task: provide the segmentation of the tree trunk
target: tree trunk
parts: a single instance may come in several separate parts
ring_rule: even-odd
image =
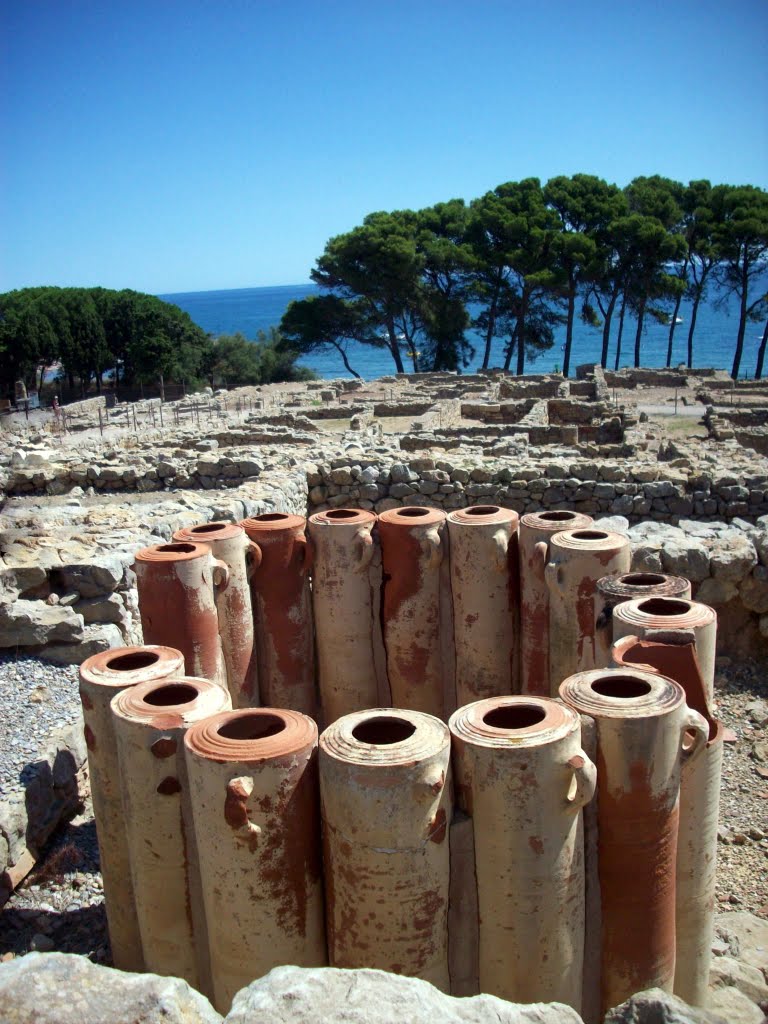
[[[687,367],[690,369],[693,365],[693,337],[696,324],[699,305],[701,301],[701,289],[695,294],[691,313],[691,320],[688,333],[687,344]]]
[[[490,360],[493,335],[495,327],[497,300],[497,293],[493,299],[489,311],[489,318],[486,332],[484,356],[482,365],[482,369],[488,369]]]
[[[625,313],[626,309],[626,293],[622,297],[622,302],[620,310],[619,323],[619,327],[617,339],[617,343],[614,369],[618,372],[620,362]]]
[[[643,298],[638,309],[638,318],[634,350],[634,365],[636,368],[640,367],[641,338],[642,334],[646,304],[646,299]]]
[[[392,317],[387,321],[387,328],[389,340],[389,348],[395,363],[397,372],[401,374],[405,372]]]
[[[672,315],[669,333],[666,367],[670,367],[672,362],[673,346],[673,340],[676,327],[676,323],[682,299],[682,292],[676,298],[675,306]],[[680,278],[687,280],[688,259],[686,258],[683,265],[683,272]]]
[[[748,271],[746,254],[744,255],[742,268],[742,274],[740,300],[740,316],[736,348],[731,375],[734,380],[738,379],[739,370],[742,357],[747,317],[748,277]]]
[[[762,376],[763,367],[764,363],[764,359],[768,345],[768,321],[767,319],[763,333],[759,348],[755,375],[755,379],[759,380]]]
[[[519,323],[516,323],[516,325],[507,347],[504,364],[503,368],[505,372],[508,372],[510,368],[512,356],[516,346],[519,328]]]
[[[347,370],[352,376],[358,379],[362,379],[360,374],[359,374],[350,366],[345,350],[336,342],[331,342],[338,351]]]
[[[611,323],[616,301],[619,293],[615,292],[611,297],[607,309],[604,313],[604,319],[602,339],[601,366],[607,369],[609,347]]]
[[[518,376],[524,375],[525,365],[525,327],[526,323],[528,306],[530,301],[530,293],[527,285],[524,284],[522,290],[520,311],[518,319],[517,332],[518,347],[517,348],[517,368],[516,372]]]
[[[563,366],[563,377],[568,377],[569,375],[573,330],[576,293],[575,287],[572,287],[569,293],[566,330],[566,337]]]

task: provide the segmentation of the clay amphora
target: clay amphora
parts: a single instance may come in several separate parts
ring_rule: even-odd
[[[241,525],[225,522],[211,522],[177,530],[172,537],[177,542],[205,543],[210,547],[214,557],[227,566],[228,578],[226,586],[217,588],[215,593],[220,636],[227,677],[227,685],[234,707],[248,707],[259,705],[258,670],[255,649],[249,578],[255,563],[260,556],[260,550],[248,539]]]
[[[581,748],[579,716],[574,711],[551,699],[509,696],[480,701],[458,710],[450,720],[459,799],[473,819],[479,916],[479,991],[522,1003],[559,1001],[581,1010],[584,927],[584,851],[581,808],[594,796],[596,769]]]
[[[591,670],[567,678],[560,687],[561,698],[571,707],[595,720],[597,736],[597,797],[598,867],[601,913],[601,1015],[643,989],[658,987],[671,992],[675,973],[675,878],[678,837],[681,763],[700,754],[708,739],[707,721],[686,706],[683,688],[669,678],[636,670]]]
[[[119,759],[121,787],[135,900],[146,970],[157,974],[179,976],[201,991],[210,992],[205,941],[205,930],[183,747],[183,734],[190,725],[230,706],[229,694],[208,679],[185,676],[174,680],[139,684],[116,695],[111,704]]]
[[[138,599],[144,642],[150,644],[169,644],[183,652],[187,674],[206,678],[226,689],[226,670],[223,658],[215,599],[215,588],[226,586],[228,574],[226,566],[214,558],[208,545],[199,543],[175,542],[144,548],[137,553],[134,567],[137,578]]]
[[[596,611],[596,587],[598,579],[611,572],[628,572],[632,556],[628,538],[618,533],[592,528],[559,532],[552,537],[549,545],[550,559],[545,571],[550,600],[549,643],[550,683],[552,696],[557,696],[560,683],[569,675],[596,667],[595,631]]]
[[[713,704],[717,615],[713,609],[701,603],[680,598],[661,597],[627,601],[616,606],[613,612],[613,631],[614,641],[629,634],[649,639],[661,639],[658,631],[693,631],[696,653],[705,689],[707,710],[711,710]]]
[[[380,678],[384,672],[380,617],[377,613],[381,574],[372,532],[377,518],[370,512],[351,509],[336,508],[315,514],[308,519],[308,530],[313,549],[312,590],[318,681],[323,720],[329,723],[347,713],[378,706]]]
[[[448,992],[449,988],[447,919],[449,906],[450,865],[447,831],[452,811],[450,772],[450,736],[446,725],[432,716],[405,710],[377,709],[346,715],[327,728],[320,737],[320,769],[329,956],[330,966],[342,968],[370,967],[423,979]]]
[[[496,506],[478,505],[452,512],[447,519],[450,542],[450,573],[453,607],[457,702],[459,706],[481,699],[512,693],[519,689],[518,655],[519,609],[519,559],[517,537],[519,518],[516,512]]]
[[[716,889],[717,838],[723,749],[724,726],[705,712],[705,690],[693,642],[683,639],[691,634],[682,634],[680,643],[654,643],[629,635],[614,644],[613,655],[616,665],[637,667],[675,679],[685,690],[688,705],[702,712],[708,723],[709,738],[704,751],[700,756],[684,765],[681,782],[679,835],[676,878],[676,960],[674,993],[690,1004],[703,1007],[707,1004],[714,924]]]
[[[309,571],[311,563],[311,550],[305,535],[306,517],[273,511],[245,519],[241,524],[249,538],[261,551],[261,560],[255,559],[251,581],[251,590],[261,703],[266,706],[293,709],[312,716],[317,714],[313,631]]]
[[[392,702],[396,707],[420,711],[443,718],[446,712],[444,637],[445,624],[441,615],[441,568],[446,540],[445,514],[439,510],[414,506],[405,506],[382,513],[379,518],[379,534],[382,552],[383,574],[382,620],[387,669]]]
[[[549,560],[549,541],[554,534],[566,530],[585,529],[594,522],[590,516],[564,510],[530,513],[521,517],[519,533],[520,571],[520,689],[523,694],[550,696],[549,636],[549,591],[545,578],[545,567]]]
[[[611,646],[613,642],[613,626],[612,617],[613,609],[619,604],[628,600],[655,597],[677,597],[691,599],[691,582],[682,577],[659,573],[639,572],[615,573],[605,576],[597,582],[595,633],[595,668],[611,667]]]
[[[185,745],[208,931],[209,956],[213,981],[213,1002],[222,1015],[228,1012],[233,996],[247,984],[283,964],[317,968],[327,964],[323,907],[317,771],[317,726],[308,716],[290,710],[259,708],[215,715],[186,732]]]
[[[110,704],[114,696],[122,690],[144,682],[173,678],[184,674],[184,660],[180,651],[161,646],[129,646],[96,654],[85,660],[79,670],[81,698],[88,755],[89,779],[98,841],[106,911],[113,962],[121,970],[136,972],[143,970],[144,963],[130,871],[126,826],[122,803],[118,757]]]

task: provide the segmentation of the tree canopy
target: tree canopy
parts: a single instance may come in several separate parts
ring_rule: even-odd
[[[10,393],[16,380],[24,380],[28,386],[39,387],[47,370],[56,367],[64,383],[74,389],[76,380],[84,392],[92,385],[100,392],[108,374],[116,385],[186,382],[193,386],[207,379],[237,383],[265,383],[274,380],[301,379],[311,372],[294,366],[296,354],[282,350],[276,330],[251,342],[239,335],[211,338],[178,307],[147,294],[129,290],[118,291],[101,288],[32,287],[0,294],[0,391]]]
[[[712,186],[706,180],[684,184],[658,175],[637,177],[623,189],[593,175],[556,176],[543,185],[536,177],[505,183],[471,202],[454,199],[423,209],[370,213],[359,227],[330,239],[310,275],[326,294],[292,302],[281,323],[284,344],[300,355],[335,347],[349,373],[359,375],[350,363],[352,343],[389,349],[396,371],[460,370],[469,365],[476,352],[467,332],[471,326],[482,338],[482,369],[490,368],[495,342],[501,345],[503,368],[524,372],[526,359],[552,348],[557,326],[566,325],[562,373],[570,373],[575,316],[602,333],[600,362],[607,367],[613,346],[615,366],[620,366],[625,319],[630,313],[636,322],[632,357],[636,366],[642,362],[642,341],[648,320],[668,326],[667,365],[671,365],[681,300],[686,296],[693,306],[687,336],[687,364],[693,366],[695,321],[712,279],[741,306],[732,373],[739,374],[746,322],[768,317],[765,278],[768,268],[768,193],[752,186]]]

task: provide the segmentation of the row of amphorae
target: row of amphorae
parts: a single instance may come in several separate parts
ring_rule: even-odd
[[[722,729],[692,707],[705,691],[693,642],[645,641],[632,635],[616,644],[616,668],[578,673],[562,682],[560,699],[517,695],[477,701],[454,712],[448,724],[421,712],[383,707],[342,716],[319,735],[315,720],[297,711],[266,708],[231,710],[227,691],[206,679],[184,676],[180,652],[161,646],[127,648],[94,656],[81,666],[81,689],[110,936],[116,967],[182,976],[226,1011],[238,990],[276,965],[373,967],[422,978],[459,996],[487,992],[518,1002],[563,1001],[592,1021],[637,990],[659,985],[700,1003],[707,990]]]
[[[476,506],[446,514],[431,508],[404,506],[379,515],[341,507],[306,517],[274,512],[244,520],[241,524],[211,523],[178,530],[172,542],[140,550],[135,563],[144,642],[173,646],[183,652],[188,672],[220,683],[229,690],[234,708],[264,705],[300,710],[325,725],[352,711],[387,705],[427,712],[446,721],[454,709],[476,700],[513,693],[556,697],[560,682],[571,673],[610,665],[611,606],[631,598],[690,596],[689,581],[660,574],[630,573],[630,549],[627,537],[595,527],[589,517],[564,510],[522,516],[497,506]],[[640,627],[658,617],[654,606],[639,611]],[[635,632],[638,623],[622,622],[619,630]],[[692,624],[690,607],[682,616]]]
[[[278,964],[372,966],[422,978],[458,995],[488,992],[519,1002],[563,1000],[590,1022],[634,992],[657,984],[701,1005],[706,995],[712,922],[722,731],[712,714],[716,614],[691,598],[687,579],[631,571],[628,541],[567,510],[522,516],[495,506],[476,506],[450,514],[408,505],[380,515],[340,508],[305,518],[272,512],[237,524],[207,523],[177,532],[172,542],[139,551],[135,563],[145,647],[108,652],[82,664],[81,686],[110,934],[116,966],[184,976],[226,1010],[236,990]]]

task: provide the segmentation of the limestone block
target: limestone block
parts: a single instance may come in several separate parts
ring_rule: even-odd
[[[605,1017],[604,1024],[735,1024],[732,1018],[722,1016],[718,1013],[692,1008],[680,999],[658,988],[653,988],[634,995],[625,1002],[609,1011]]]
[[[762,972],[755,967],[728,956],[719,956],[713,958],[710,971],[709,981],[711,989],[736,988],[754,1003],[761,1003],[768,1002],[768,986]]]
[[[94,964],[88,958],[71,954],[34,952],[0,965],[0,1003],[3,1008],[3,1020],[9,1024],[82,1024],[86,1021],[98,1021],[102,1024],[123,1024],[128,1021],[138,1024],[222,1024],[222,1019],[205,998],[180,979],[149,974],[132,974]]]
[[[763,614],[768,612],[768,567],[761,565],[754,567],[751,575],[741,582],[739,592],[742,602],[750,611]]]
[[[54,664],[65,665],[80,664],[87,658],[95,654],[120,646],[124,643],[123,634],[117,625],[110,623],[96,623],[84,626],[79,640],[71,643],[50,643],[36,652],[37,656]]]
[[[82,615],[76,613],[69,607],[57,605],[49,605],[42,601],[17,600],[12,604],[0,604],[0,647],[32,646],[51,643],[55,641],[76,642],[83,636],[84,621]]]
[[[702,543],[692,538],[688,537],[679,541],[666,541],[661,551],[662,564],[665,571],[671,574],[685,577],[694,583],[707,579],[710,574],[710,554]]]
[[[712,992],[709,1001],[709,1008],[713,1014],[718,1014],[730,1024],[764,1024],[765,1016],[759,1006],[752,1001],[738,989],[734,987],[721,987]]]
[[[118,625],[123,623],[125,616],[125,607],[121,598],[115,592],[102,597],[89,598],[78,601],[74,607],[74,611],[82,615],[86,625],[96,623],[112,623]]]
[[[702,582],[696,593],[696,598],[703,603],[712,606],[720,606],[726,604],[738,595],[738,589],[736,584],[728,580],[712,578],[708,578]]]
[[[372,969],[305,969],[287,966],[277,968],[239,992],[227,1017],[227,1024],[255,1024],[262,1021],[272,1024],[365,1024],[466,1024],[553,1024],[581,1024],[581,1016],[562,1004],[517,1005],[488,995],[460,999],[445,995],[426,981],[399,976]],[[715,1019],[704,1017],[701,1024]]]
[[[757,968],[765,974],[768,970],[768,921],[743,911],[718,914],[715,920],[715,934],[721,939],[728,943],[731,954],[742,962]]]
[[[62,559],[65,563],[59,573],[60,586],[66,590],[77,590],[83,598],[97,597],[113,592],[123,579],[125,565],[130,561],[130,556],[101,552],[92,557],[93,561],[78,564],[74,559],[67,565],[69,552],[65,547],[62,551]],[[76,557],[86,553],[83,551],[74,550],[70,553]]]
[[[710,561],[711,572],[714,577],[734,582],[738,582],[748,575],[757,562],[757,554],[751,541],[742,533],[734,531],[723,538],[720,544],[712,550]]]

